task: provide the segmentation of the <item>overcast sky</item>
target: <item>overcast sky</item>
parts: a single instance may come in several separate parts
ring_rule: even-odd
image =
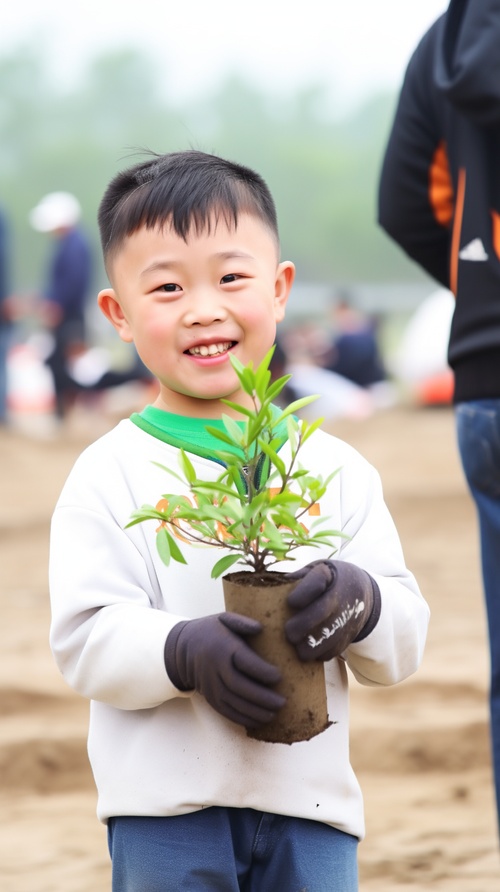
[[[335,107],[348,108],[379,88],[398,88],[409,56],[424,30],[447,8],[448,0],[300,0],[248,0],[242,3],[236,0],[58,0],[13,0],[4,4],[0,18],[0,52],[10,52],[18,46],[35,39],[45,46],[56,76],[71,84],[89,59],[106,49],[129,46],[148,52],[155,61],[165,68],[165,85],[170,97],[179,101],[206,93],[230,71],[239,71],[258,86],[274,93],[291,93],[296,87],[319,81],[326,84]]]

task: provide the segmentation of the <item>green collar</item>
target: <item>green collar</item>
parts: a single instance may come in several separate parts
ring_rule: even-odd
[[[186,451],[214,461],[219,461],[214,457],[214,453],[222,449],[242,457],[242,450],[236,445],[223,444],[205,429],[207,425],[225,432],[224,422],[220,419],[203,419],[169,413],[150,405],[144,408],[141,413],[134,413],[130,419],[133,423],[152,436],[178,448],[182,448]],[[286,420],[278,428],[277,433],[281,441],[281,446],[287,439]],[[272,406],[276,418],[282,412],[278,407]],[[238,426],[244,427],[245,421],[237,421]]]

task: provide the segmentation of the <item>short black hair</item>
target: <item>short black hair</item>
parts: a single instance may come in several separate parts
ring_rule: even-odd
[[[185,239],[193,226],[197,233],[209,230],[221,216],[228,226],[237,226],[238,214],[247,212],[256,216],[267,226],[279,245],[277,217],[274,201],[265,180],[252,169],[214,155],[195,150],[186,150],[165,154],[149,153],[148,160],[137,164],[117,174],[110,182],[99,205],[98,221],[105,264],[122,244],[125,238],[144,226],[152,229],[170,224],[178,235]]]

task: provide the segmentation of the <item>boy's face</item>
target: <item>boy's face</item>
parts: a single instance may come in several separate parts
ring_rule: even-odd
[[[105,289],[98,296],[99,306],[125,342],[133,342],[143,362],[159,381],[160,389],[155,405],[167,411],[198,417],[219,417],[222,411],[231,414],[218,400],[226,398],[249,406],[249,398],[243,393],[229,359],[230,351],[245,365],[251,360],[257,366],[274,342],[277,322],[282,321],[294,276],[294,266],[289,262],[278,263],[276,242],[265,225],[254,215],[240,214],[236,228],[228,228],[222,217],[210,233],[190,231],[186,242],[167,226],[160,230],[142,228],[128,237],[112,261],[110,275],[114,288]]]

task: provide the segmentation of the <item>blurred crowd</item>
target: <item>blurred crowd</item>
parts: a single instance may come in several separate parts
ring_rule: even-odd
[[[12,237],[5,209],[0,209],[0,426],[6,428],[20,415],[34,416],[42,414],[53,422],[53,430],[64,423],[79,400],[95,399],[109,389],[136,382],[146,387],[151,384],[151,377],[135,352],[116,364],[112,351],[97,343],[89,325],[90,312],[95,302],[93,298],[95,257],[92,243],[81,222],[81,208],[78,199],[71,193],[61,191],[46,194],[29,213],[29,225],[36,231],[48,237],[44,279],[38,292],[19,295],[13,286],[11,269]]]
[[[279,337],[275,359],[275,368],[291,375],[290,389],[297,398],[318,393],[318,400],[305,410],[305,414],[331,418],[342,417],[365,418],[377,409],[393,404],[397,397],[395,384],[391,381],[382,353],[378,320],[362,312],[348,293],[344,290],[333,293],[330,306],[322,319],[301,322],[287,327]]]
[[[44,196],[31,210],[27,224],[47,238],[45,272],[39,291],[29,294],[16,294],[10,275],[12,240],[5,212],[0,212],[0,428],[27,418],[29,426],[36,415],[50,421],[51,431],[57,431],[79,406],[90,407],[93,412],[103,410],[107,397],[121,393],[125,413],[128,407],[126,393],[136,392],[139,409],[151,396],[152,378],[132,346],[124,357],[124,344],[115,347],[98,339],[89,320],[95,310],[95,260],[93,246],[82,224],[80,203],[73,194],[57,191]],[[429,330],[421,332],[417,316],[426,313],[425,301],[402,340],[399,352],[387,357],[382,345],[381,318],[362,311],[353,294],[346,287],[334,289],[321,318],[292,319],[278,336],[273,364],[275,374],[289,373],[293,377],[284,397],[318,394],[318,399],[302,414],[331,419],[342,417],[362,419],[410,394],[416,402],[448,404],[451,398],[450,372],[445,358],[450,318],[449,294],[436,295],[428,311],[433,314],[434,351],[429,342]],[[442,325],[436,325],[440,300]]]

